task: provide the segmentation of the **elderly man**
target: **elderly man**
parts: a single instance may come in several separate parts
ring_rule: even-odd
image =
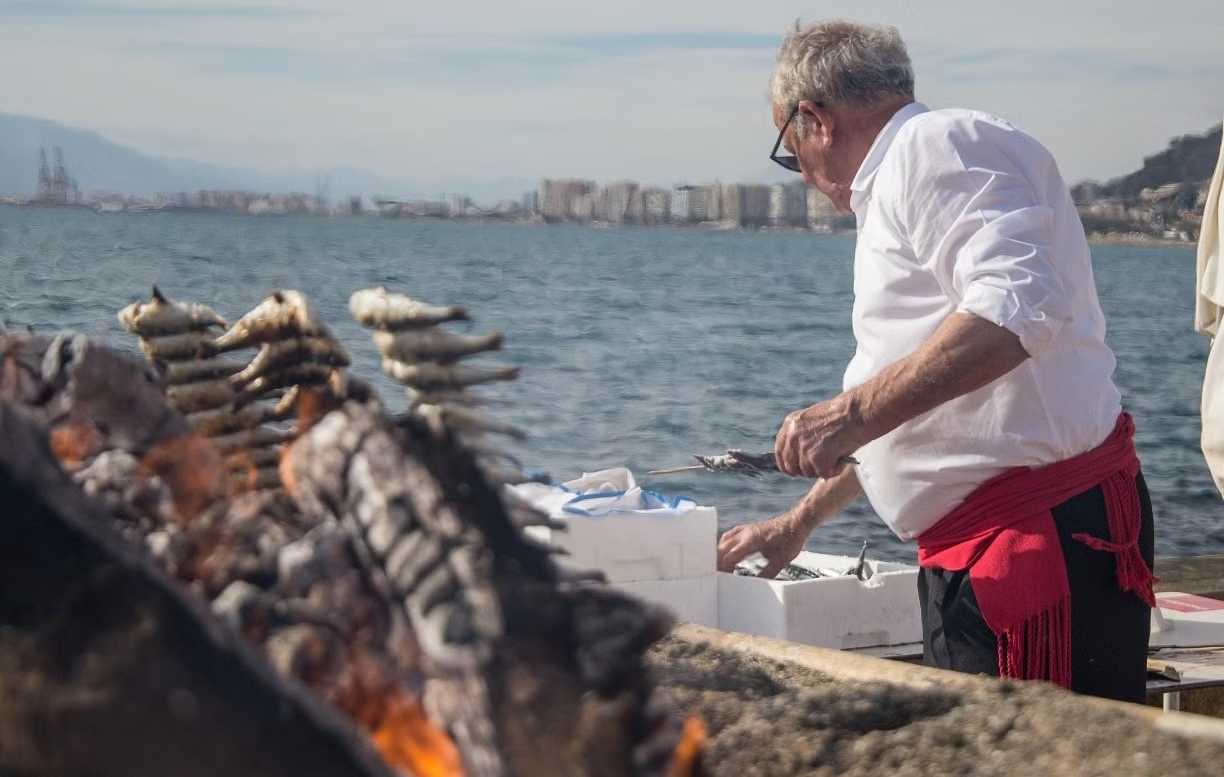
[[[1136,701],[1143,699],[1152,588],[1153,529],[1150,502],[1132,442],[1133,423],[1122,410],[1084,232],[1054,159],[1039,142],[997,117],[971,110],[931,110],[914,100],[911,62],[896,29],[829,21],[797,29],[783,43],[772,82],[773,116],[780,133],[771,158],[797,173],[857,219],[852,326],[858,348],[845,373],[844,393],[787,415],[777,435],[775,453],[783,473],[821,479],[793,509],[767,521],[733,528],[719,540],[720,568],[727,569],[752,552],[763,553],[771,577],[801,551],[810,532],[862,493],[899,538],[918,541],[925,662],[943,668],[1049,681],[1086,693]]]

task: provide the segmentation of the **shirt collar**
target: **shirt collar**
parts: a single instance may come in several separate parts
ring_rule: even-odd
[[[850,185],[852,196],[852,207],[863,200],[870,192],[876,174],[894,138],[904,124],[913,117],[929,111],[927,106],[919,102],[911,102],[900,109],[894,114],[879,132]]]

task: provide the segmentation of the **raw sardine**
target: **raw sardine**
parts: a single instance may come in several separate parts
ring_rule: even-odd
[[[461,389],[468,386],[489,382],[514,380],[518,377],[519,367],[503,366],[487,368],[460,366],[462,365],[444,366],[432,363],[408,364],[391,359],[384,358],[382,364],[384,372],[397,381],[426,392],[450,389]]]
[[[384,287],[356,291],[350,298],[350,310],[355,319],[365,327],[394,331],[425,328],[449,321],[470,320],[464,308],[457,306],[436,306],[420,302],[402,294],[390,292]]]
[[[179,335],[187,332],[207,329],[214,326],[225,327],[227,323],[211,307],[196,303],[175,302],[168,299],[154,285],[151,301],[134,303],[122,309],[118,315],[119,322],[129,331],[143,337],[166,335]]]
[[[219,353],[291,337],[316,336],[330,337],[330,333],[317,317],[305,296],[297,290],[276,291],[243,316],[213,342],[213,348]]]
[[[500,349],[503,342],[503,335],[499,332],[481,336],[469,336],[456,334],[440,329],[395,331],[378,331],[373,334],[373,341],[383,356],[407,363],[434,361],[445,363],[473,354]]]

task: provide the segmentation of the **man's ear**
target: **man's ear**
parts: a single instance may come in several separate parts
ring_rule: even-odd
[[[835,127],[835,121],[833,113],[823,106],[810,100],[801,100],[798,109],[808,134],[813,136],[825,147],[832,145],[833,134]]]

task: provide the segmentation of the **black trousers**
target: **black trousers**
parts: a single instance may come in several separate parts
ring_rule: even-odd
[[[1067,500],[1052,511],[1065,559],[1071,597],[1072,691],[1131,702],[1142,702],[1145,695],[1147,650],[1150,631],[1150,608],[1135,594],[1118,590],[1115,554],[1093,550],[1071,536],[1076,533],[1088,533],[1108,540],[1109,534],[1103,493],[1099,486]],[[954,572],[938,569],[922,569],[917,580],[924,635],[924,664],[964,672],[998,676],[996,640],[983,618],[967,571]],[[1151,500],[1141,473],[1137,479],[1143,513],[1139,547],[1149,567],[1154,557],[1154,531]]]

